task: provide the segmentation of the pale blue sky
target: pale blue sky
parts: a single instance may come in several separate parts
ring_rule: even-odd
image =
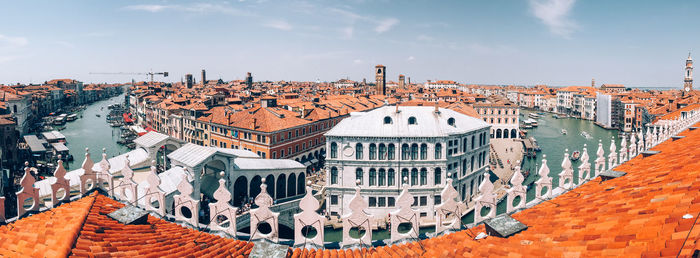
[[[54,78],[73,78],[88,82],[123,82],[132,79],[143,80],[146,76],[116,76],[90,75],[89,72],[126,72],[169,71],[172,75],[165,81],[179,81],[185,73],[193,73],[199,81],[200,69],[207,69],[209,79],[241,79],[249,70],[257,80],[313,80],[332,81],[342,78],[373,80],[373,65],[386,64],[389,79],[396,81],[400,72],[416,81],[441,79],[484,84],[510,84],[589,85],[592,77],[599,83],[621,83],[631,86],[682,87],[684,61],[689,50],[697,49],[700,54],[700,1],[525,0],[521,1],[257,1],[72,1],[0,1],[2,22],[0,26],[0,83],[39,82]]]

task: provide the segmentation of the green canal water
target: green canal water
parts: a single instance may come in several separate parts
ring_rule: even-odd
[[[523,172],[529,170],[530,174],[523,183],[528,186],[528,192],[527,201],[533,200],[535,195],[533,183],[539,178],[537,171],[541,167],[543,155],[546,155],[547,163],[550,170],[549,176],[553,178],[553,187],[559,186],[559,174],[562,170],[561,166],[564,156],[565,150],[568,150],[570,156],[573,151],[582,151],[585,143],[587,146],[587,150],[589,157],[589,162],[592,164],[596,158],[596,154],[599,140],[602,140],[603,147],[607,158],[611,141],[614,140],[619,149],[619,143],[618,130],[608,130],[596,125],[592,121],[573,118],[553,118],[553,114],[549,113],[545,113],[541,118],[537,119],[538,123],[538,127],[527,129],[527,137],[534,137],[542,150],[535,158],[524,158],[522,168]],[[580,161],[575,161],[571,163],[574,170],[574,182],[579,183],[578,166],[582,165]],[[534,111],[521,110],[521,121],[528,118],[528,114]],[[585,131],[593,137],[588,140],[580,134]],[[565,129],[568,133],[564,136],[560,129]]]
[[[93,162],[100,162],[102,149],[105,148],[108,158],[130,151],[124,146],[117,144],[120,136],[120,130],[118,127],[112,128],[106,121],[106,117],[109,113],[107,106],[111,104],[124,102],[125,93],[116,96],[108,99],[95,102],[87,106],[85,110],[78,112],[78,119],[74,121],[65,123],[66,128],[60,132],[65,135],[67,143],[70,152],[74,157],[74,161],[64,163],[68,165],[68,170],[76,169],[80,167],[84,159],[85,148],[89,148]],[[100,117],[95,116],[99,113]]]

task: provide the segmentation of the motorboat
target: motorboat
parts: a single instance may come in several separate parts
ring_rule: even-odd
[[[571,162],[572,161],[576,161],[579,160],[581,153],[578,151],[574,151],[570,157]]]
[[[541,117],[541,116],[535,113],[530,113],[527,115],[531,118],[536,118],[534,119],[539,118]]]
[[[585,138],[588,139],[592,139],[593,137],[588,133],[584,131],[580,133],[580,135]]]
[[[567,130],[565,129],[561,129],[561,133],[562,135],[566,135],[567,134]]]
[[[67,121],[73,121],[77,119],[77,117],[78,119],[77,114],[70,114],[72,115],[68,115],[66,118]]]
[[[555,113],[552,117],[556,119],[557,119],[561,118],[556,114]]]
[[[101,117],[101,115],[100,114],[96,114],[96,117]]]

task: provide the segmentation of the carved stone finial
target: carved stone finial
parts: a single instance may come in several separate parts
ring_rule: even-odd
[[[173,197],[175,202],[175,216],[176,220],[186,222],[196,227],[197,227],[198,223],[199,205],[199,201],[194,199],[191,195],[194,189],[188,179],[188,175],[183,173],[180,183],[176,186],[180,194]],[[185,214],[183,210],[189,210],[191,214]],[[190,215],[189,218],[184,215]],[[162,208],[165,205],[161,205]]]
[[[535,182],[536,186],[536,198],[546,197],[547,198],[551,198],[552,191],[551,186],[552,188],[552,180],[550,176],[549,177],[550,170],[547,163],[546,155],[543,155],[543,158],[541,166],[537,174],[541,177]],[[541,193],[546,189],[545,194]]]
[[[299,206],[302,212],[293,216],[294,218],[295,246],[303,246],[307,241],[318,247],[323,247],[324,233],[323,235],[324,230],[325,218],[316,212],[320,206],[319,201],[313,196],[311,186],[307,186],[306,194],[302,198],[299,203]],[[317,234],[313,238],[308,238],[302,235],[305,226],[311,226],[316,230]]]
[[[216,201],[215,203],[209,203],[210,213],[210,228],[213,230],[222,231],[235,238],[237,229],[236,222],[236,218],[235,216],[237,209],[229,204],[231,198],[231,194],[226,187],[225,171],[222,171],[218,174],[222,177],[219,180],[219,186],[213,194],[213,196]],[[224,221],[220,221],[221,216],[226,218]],[[227,221],[229,226],[223,226]]]
[[[400,209],[390,212],[391,228],[391,242],[395,243],[402,240],[418,238],[418,220],[417,211],[413,210],[411,207],[413,203],[413,195],[408,190],[407,177],[404,177],[404,183],[402,191],[398,197],[397,205]],[[398,233],[398,225],[405,222],[411,222],[411,229],[405,233]]]
[[[361,182],[360,180],[356,180],[355,194],[349,203],[349,213],[344,214],[342,219],[343,231],[342,246],[348,246],[365,244],[369,245],[371,243],[372,235],[372,230],[369,230],[373,224],[373,216],[366,213],[364,210],[368,208],[368,204],[362,196],[360,186]],[[358,238],[352,238],[349,233],[352,228],[363,229],[365,233]]]

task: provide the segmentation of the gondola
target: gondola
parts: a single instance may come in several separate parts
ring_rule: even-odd
[[[580,152],[578,151],[574,151],[570,157],[571,162],[572,161],[575,161],[579,160],[580,156]]]

